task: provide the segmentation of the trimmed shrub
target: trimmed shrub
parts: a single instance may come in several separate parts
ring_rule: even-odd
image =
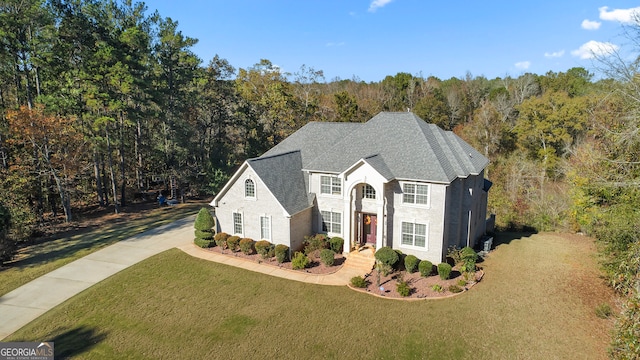
[[[273,247],[272,245],[269,241],[265,240],[261,240],[256,242],[254,246],[255,246],[256,252],[261,255],[263,259],[266,259],[272,257],[273,249],[272,251]]]
[[[463,290],[460,286],[453,284],[448,287],[448,290],[453,293],[459,293],[463,291]]]
[[[350,282],[352,286],[356,287],[357,288],[365,288],[367,287],[367,283],[365,279],[361,276],[356,276],[352,278],[351,278]]]
[[[327,266],[333,266],[334,264],[334,259],[335,253],[333,250],[329,249],[322,249],[320,253],[320,257],[323,264]]]
[[[256,242],[252,239],[248,238],[244,238],[240,240],[239,245],[240,250],[246,255],[250,255],[252,253],[254,244]]]
[[[287,261],[288,259],[289,247],[283,244],[279,244],[275,246],[275,256],[278,263],[283,263]]]
[[[214,238],[216,245],[220,247],[222,249],[226,248],[226,243],[227,239],[229,236],[229,234],[222,232],[215,234]]]
[[[399,281],[396,285],[396,289],[399,294],[404,297],[406,297],[410,295],[412,289],[406,281]]]
[[[327,249],[328,245],[328,239],[327,235],[323,234],[315,234],[317,235],[309,236],[305,237],[303,244],[304,244],[304,254],[308,255],[317,250]]]
[[[231,236],[227,238],[227,243],[226,241],[227,248],[231,250],[233,252],[237,251],[240,240],[240,237],[238,236]]]
[[[398,262],[399,258],[398,253],[389,247],[385,246],[376,251],[375,256],[376,260],[381,263],[385,264],[392,267]]]
[[[438,274],[441,279],[445,280],[449,279],[452,269],[451,265],[447,263],[441,263],[437,265]]]
[[[404,260],[405,270],[410,273],[412,273],[417,272],[420,261],[416,256],[412,255],[407,255]]]
[[[198,213],[194,224],[195,231],[195,236],[194,243],[198,246],[204,248],[209,247],[213,244],[215,220],[211,214],[208,209],[203,207]]]
[[[340,237],[332,237],[329,241],[330,247],[335,253],[340,254],[343,252],[344,243],[344,239]]]
[[[427,277],[431,275],[433,269],[433,265],[430,261],[426,260],[422,260],[419,264],[419,271],[422,277]]]
[[[296,270],[301,270],[307,267],[310,262],[309,258],[303,253],[301,252],[296,252],[293,257],[292,261],[292,268]]]

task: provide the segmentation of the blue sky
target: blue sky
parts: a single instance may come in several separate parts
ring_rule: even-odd
[[[525,72],[543,74],[549,71],[565,71],[572,67],[581,66],[593,71],[592,52],[626,48],[622,25],[631,21],[634,11],[640,12],[640,4],[629,1],[556,0],[520,1],[501,1],[367,0],[147,0],[149,11],[158,10],[161,16],[177,21],[183,34],[200,40],[192,49],[206,64],[217,54],[236,68],[247,68],[266,58],[286,72],[297,72],[303,64],[318,70],[323,70],[326,80],[358,78],[367,82],[382,80],[386,76],[402,72],[442,78],[463,77],[468,71],[474,76],[483,75],[489,78],[520,75]]]

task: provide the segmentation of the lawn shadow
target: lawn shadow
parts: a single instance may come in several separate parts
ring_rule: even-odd
[[[56,359],[65,359],[78,356],[89,351],[107,337],[107,333],[98,331],[97,329],[92,327],[81,326],[67,330],[51,339],[46,339],[46,341],[52,341],[54,344],[54,354]],[[29,340],[14,340],[20,342]]]
[[[513,241],[518,240],[529,237],[537,233],[537,231],[500,231],[495,233],[493,237],[493,247],[491,248],[496,248],[501,245],[507,245]]]

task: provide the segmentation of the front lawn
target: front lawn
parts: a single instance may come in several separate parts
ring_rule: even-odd
[[[123,271],[71,299],[20,330],[5,341],[55,341],[56,357],[104,359],[124,358],[137,359],[273,358],[286,359],[314,358],[405,359],[605,359],[611,320],[596,318],[595,307],[602,302],[611,302],[610,293],[599,278],[591,240],[545,233],[519,239],[507,236],[481,265],[487,275],[471,292],[449,299],[414,301],[410,302],[377,298],[342,287],[323,286],[284,280],[191,257],[176,249],[169,250]]]

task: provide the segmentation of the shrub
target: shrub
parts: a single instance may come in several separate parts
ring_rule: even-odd
[[[410,273],[412,273],[417,272],[420,261],[416,256],[412,255],[407,255],[404,260],[405,269]]]
[[[448,290],[453,293],[459,293],[463,291],[461,287],[457,285],[453,284],[448,287]]]
[[[215,225],[215,221],[208,209],[202,207],[197,215],[194,225],[195,231],[195,236],[194,243],[198,246],[204,248],[209,247],[213,244],[214,232],[213,228]]]
[[[289,247],[283,244],[279,244],[275,246],[275,256],[278,263],[282,263],[286,262],[288,258],[289,248]]]
[[[386,246],[381,248],[375,253],[375,257],[378,262],[385,264],[391,267],[392,267],[397,263],[399,259],[398,255],[394,250],[389,247]]]
[[[431,274],[433,269],[433,265],[430,261],[426,260],[422,260],[419,264],[419,271],[422,277],[427,277]]]
[[[255,241],[252,239],[248,238],[244,238],[240,240],[239,245],[240,250],[246,255],[250,255],[252,252]]]
[[[226,243],[227,239],[229,236],[229,234],[222,232],[215,234],[214,238],[216,245],[220,247],[222,249],[226,248]]]
[[[321,250],[327,248],[328,240],[327,235],[323,234],[315,234],[317,235],[309,236],[305,237],[304,244],[304,254],[308,255],[317,250]]]
[[[356,276],[350,279],[350,281],[352,286],[359,288],[365,288],[367,287],[367,283],[365,279],[361,276]]]
[[[452,267],[447,263],[440,263],[437,268],[438,270],[438,275],[439,275],[441,279],[446,280],[448,279],[451,273]]]
[[[309,259],[304,253],[300,252],[296,252],[292,260],[292,268],[296,270],[301,270],[305,268],[306,268],[310,261]]]
[[[438,284],[436,284],[432,286],[432,290],[438,292],[442,292],[443,290],[442,286]]]
[[[465,273],[471,273],[475,272],[477,257],[477,253],[470,247],[464,247],[460,252],[460,259],[462,263],[461,271]]]
[[[232,236],[228,237],[226,242],[227,248],[231,250],[233,252],[237,251],[240,240],[240,237],[238,236]]]
[[[603,303],[596,306],[595,311],[596,316],[602,319],[606,319],[612,315],[612,310],[609,304],[605,303]]]
[[[261,255],[263,259],[266,259],[272,257],[273,250],[273,246],[272,245],[269,241],[265,240],[261,240],[256,242],[254,246],[255,246],[256,252]]]
[[[467,283],[464,279],[460,279],[461,280],[458,280],[457,284],[459,285],[457,286],[463,287],[467,285]]]
[[[386,276],[393,272],[393,267],[390,266],[390,265],[382,263],[377,263],[376,266],[376,268],[380,274],[381,273],[384,276]]]
[[[452,259],[452,260],[454,264],[458,264],[462,261],[461,258],[461,249],[460,249],[456,246],[452,246],[448,248],[446,257]]]
[[[396,289],[399,294],[404,297],[409,296],[412,290],[408,283],[405,281],[399,281],[396,285]]]
[[[343,252],[344,243],[344,239],[340,237],[332,237],[329,241],[330,247],[335,253],[339,254]]]
[[[320,257],[323,264],[327,266],[333,266],[335,253],[333,250],[329,249],[322,249],[320,253]]]

